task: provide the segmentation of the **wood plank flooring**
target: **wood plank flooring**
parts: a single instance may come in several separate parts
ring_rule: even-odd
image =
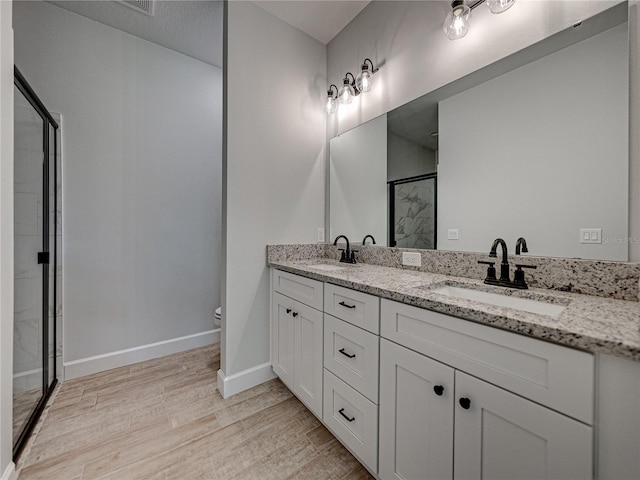
[[[213,345],[65,382],[61,386],[36,435],[18,463],[19,480],[45,479],[49,480],[212,479],[299,479],[356,480],[373,478],[357,461],[291,393],[280,381],[276,379],[226,399],[222,398],[216,388],[217,371],[219,367],[219,346]]]

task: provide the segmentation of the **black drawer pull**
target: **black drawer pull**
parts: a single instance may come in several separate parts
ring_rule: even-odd
[[[351,305],[347,304],[343,301],[339,302],[339,306],[340,305],[347,308],[352,309],[356,308],[356,306],[355,305]]]
[[[344,412],[344,408],[341,408],[339,411],[339,412],[347,421],[352,422],[355,420],[355,417],[353,417],[349,418]]]
[[[286,311],[287,314],[290,314],[292,310],[293,309],[287,308]]]
[[[349,358],[355,358],[356,356],[356,354],[350,354],[346,353],[344,348],[341,348],[338,352]]]
[[[295,310],[292,314],[294,318],[298,316],[298,312],[295,312]]]

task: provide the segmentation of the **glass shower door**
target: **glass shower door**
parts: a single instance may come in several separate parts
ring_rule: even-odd
[[[56,381],[55,372],[55,352],[50,353],[55,342],[55,287],[55,267],[56,225],[55,194],[57,125],[16,68],[16,78],[14,90],[14,335],[13,366],[13,432],[14,458],[20,452],[37,420]]]

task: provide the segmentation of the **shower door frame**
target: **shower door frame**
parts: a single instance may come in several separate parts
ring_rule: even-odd
[[[388,187],[388,245],[391,247],[396,247],[395,228],[395,190],[396,186],[430,179],[434,179],[434,229],[433,250],[437,250],[437,190],[438,186],[437,177],[437,172],[414,176],[396,180],[387,181]]]
[[[55,274],[57,266],[57,191],[57,147],[59,125],[47,109],[16,66],[14,64],[14,84],[42,119],[43,123],[43,159],[42,238],[42,251],[37,253],[38,264],[42,264],[42,340],[43,348],[42,359],[43,365],[42,388],[43,394],[19,436],[13,446],[13,459],[16,461],[26,444],[47,402],[57,383],[56,346],[56,303],[57,275],[52,276],[53,287],[51,291],[49,285],[51,266]],[[51,330],[53,338],[52,346],[54,354],[52,358],[53,376],[49,384],[49,300],[53,301],[52,314],[53,319]],[[53,250],[51,253],[50,234],[50,206],[50,191],[51,179],[54,185],[53,206]],[[53,128],[53,139],[49,137],[51,128]],[[50,151],[51,139],[53,143],[53,152]],[[52,163],[54,172],[49,171]],[[53,153],[53,162],[50,156]],[[53,298],[50,300],[50,292]]]

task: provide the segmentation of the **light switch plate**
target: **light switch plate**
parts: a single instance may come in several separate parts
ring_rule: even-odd
[[[459,233],[458,229],[448,229],[447,234],[448,241],[449,240],[458,240],[459,238]]]
[[[325,241],[325,235],[324,228],[320,227],[318,227],[317,230],[317,242],[320,243],[324,243]]]
[[[584,229],[580,229],[580,238],[579,242],[583,244],[602,244],[602,228],[586,228]]]
[[[421,265],[421,253],[403,252],[402,257],[402,261],[403,265],[407,266],[411,266],[420,267]]]

